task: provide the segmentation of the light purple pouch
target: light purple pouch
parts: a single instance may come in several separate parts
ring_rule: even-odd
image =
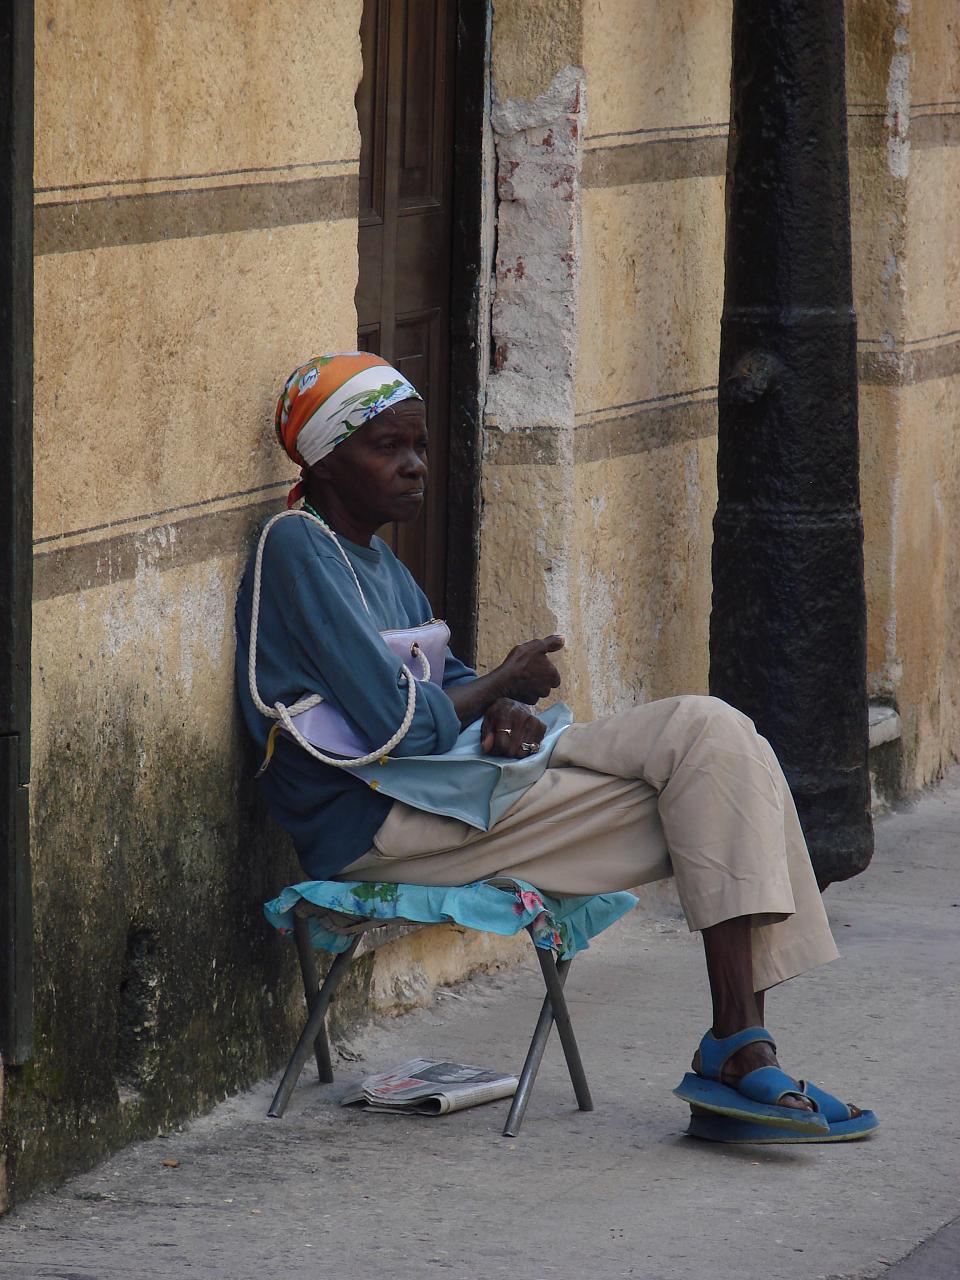
[[[306,740],[325,753],[350,758],[364,756],[373,750],[375,744],[366,739],[347,717],[328,702],[322,703],[293,717],[293,723]],[[429,679],[436,684],[442,684],[446,652],[451,634],[446,623],[437,619],[415,627],[381,632],[381,637],[394,656],[411,670],[418,681],[424,678],[423,666],[413,647],[418,647],[429,665]]]

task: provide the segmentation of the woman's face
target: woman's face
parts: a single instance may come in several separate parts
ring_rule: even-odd
[[[428,474],[426,412],[424,402],[411,399],[400,403],[371,419],[311,469],[317,480],[335,494],[338,503],[358,522],[376,528],[385,523],[412,521],[422,511]]]

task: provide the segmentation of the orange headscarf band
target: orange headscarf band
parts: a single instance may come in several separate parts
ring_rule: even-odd
[[[389,407],[404,400],[422,398],[409,381],[385,360],[369,353],[355,352],[315,357],[294,371],[287,380],[276,407],[275,426],[278,438],[287,455],[304,470],[319,461],[367,421]],[[288,506],[292,506],[303,494],[303,474],[288,496]]]

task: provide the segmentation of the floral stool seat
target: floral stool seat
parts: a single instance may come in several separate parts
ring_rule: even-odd
[[[580,1110],[593,1109],[563,990],[572,958],[638,902],[634,895],[626,892],[553,899],[522,880],[499,878],[453,887],[432,887],[390,882],[310,881],[290,886],[263,907],[267,919],[282,933],[291,933],[296,941],[308,1011],[307,1021],[267,1114],[281,1118],[312,1048],[315,1054],[320,1082],[333,1082],[333,1072],[325,1023],[329,1002],[346,975],[362,940],[367,950],[392,939],[403,925],[453,924],[509,936],[526,928],[534,946],[547,990],[503,1133],[512,1137],[519,1129],[551,1029],[555,1021]],[[336,956],[321,986],[317,980],[314,950],[322,949]]]

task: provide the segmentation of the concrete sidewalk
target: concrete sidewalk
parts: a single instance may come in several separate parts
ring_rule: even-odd
[[[322,1090],[306,1072],[283,1122],[265,1119],[274,1081],[231,1101],[185,1130],[134,1148],[0,1220],[0,1274],[5,1280],[224,1277],[239,1280],[311,1277],[478,1280],[522,1275],[530,1280],[573,1280],[582,1276],[658,1280],[895,1276],[900,1280],[960,1276],[960,1226],[939,1230],[960,1216],[960,1129],[956,1102],[960,1040],[960,777],[878,824],[878,854],[868,874],[830,890],[826,899],[844,959],[773,993],[768,1008],[783,1064],[880,1113],[884,1127],[870,1142],[836,1146],[723,1148],[684,1138],[685,1108],[671,1093],[710,1017],[701,948],[678,917],[629,916],[574,966],[568,988],[597,1111],[578,1114],[556,1044],[551,1046],[519,1139],[500,1138],[506,1103],[438,1119],[359,1114],[336,1107],[342,1083]],[[373,1026],[357,1040],[361,1060],[340,1064],[342,1081],[422,1053],[507,1067],[519,1064],[540,997],[540,978],[531,967],[475,981],[438,998],[435,1008]]]

